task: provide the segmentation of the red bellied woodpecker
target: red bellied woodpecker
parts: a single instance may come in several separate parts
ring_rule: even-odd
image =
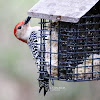
[[[40,62],[39,55],[40,45],[36,45],[39,44],[40,44],[40,38],[37,37],[40,37],[40,30],[39,32],[40,27],[39,26],[31,27],[29,23],[29,22],[31,18],[32,17],[27,17],[26,19],[20,22],[15,26],[14,30],[14,34],[16,38],[23,42],[27,43],[31,51],[32,55],[39,70],[40,70]],[[39,84],[40,88],[39,93],[43,87],[44,89],[44,96],[49,89],[49,79],[45,79],[44,77],[44,82],[43,80],[41,81],[40,79]],[[47,71],[46,72],[46,76],[47,74],[46,78],[48,76],[49,76]],[[40,72],[40,76],[41,78],[41,74]],[[45,87],[44,85],[45,82]]]

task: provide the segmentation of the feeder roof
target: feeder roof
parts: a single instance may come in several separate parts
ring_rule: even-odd
[[[37,18],[50,19],[55,21],[59,20],[57,21],[61,21],[70,22],[77,23],[81,17],[87,13],[99,0],[41,0],[36,4],[28,11],[28,15],[31,17]]]

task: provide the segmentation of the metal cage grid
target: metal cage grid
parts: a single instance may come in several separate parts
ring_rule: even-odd
[[[58,22],[52,22],[51,20],[41,19],[41,22],[39,23],[41,26],[41,32],[40,37],[39,37],[41,41],[40,48],[41,48],[40,53],[40,73],[44,73],[48,71],[50,75],[49,76],[49,77],[46,76],[46,78],[50,78],[51,79],[52,78],[56,80],[61,80],[73,82],[81,81],[100,80],[100,8],[99,6],[100,2],[99,2],[84,16],[82,17],[78,23],[74,23]]]

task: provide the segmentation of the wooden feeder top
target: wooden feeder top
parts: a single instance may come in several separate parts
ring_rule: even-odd
[[[68,22],[77,23],[81,17],[87,13],[99,0],[41,0],[31,8],[28,12],[28,14],[30,17],[37,18],[50,19],[56,21],[61,21]]]

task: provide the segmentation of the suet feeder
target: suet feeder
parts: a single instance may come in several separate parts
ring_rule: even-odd
[[[82,81],[99,80],[100,80],[100,1],[98,0],[48,0],[41,0],[27,12],[30,17],[36,18],[40,18],[41,20],[40,24],[41,26],[41,30],[38,30],[41,32],[40,37],[39,37],[41,41],[40,46],[40,57],[39,55],[40,63],[40,69],[39,73],[45,73],[47,67],[48,70],[49,68],[49,72],[50,76],[47,78],[51,78],[55,80],[60,80],[72,82]],[[42,76],[41,79],[43,78]]]

